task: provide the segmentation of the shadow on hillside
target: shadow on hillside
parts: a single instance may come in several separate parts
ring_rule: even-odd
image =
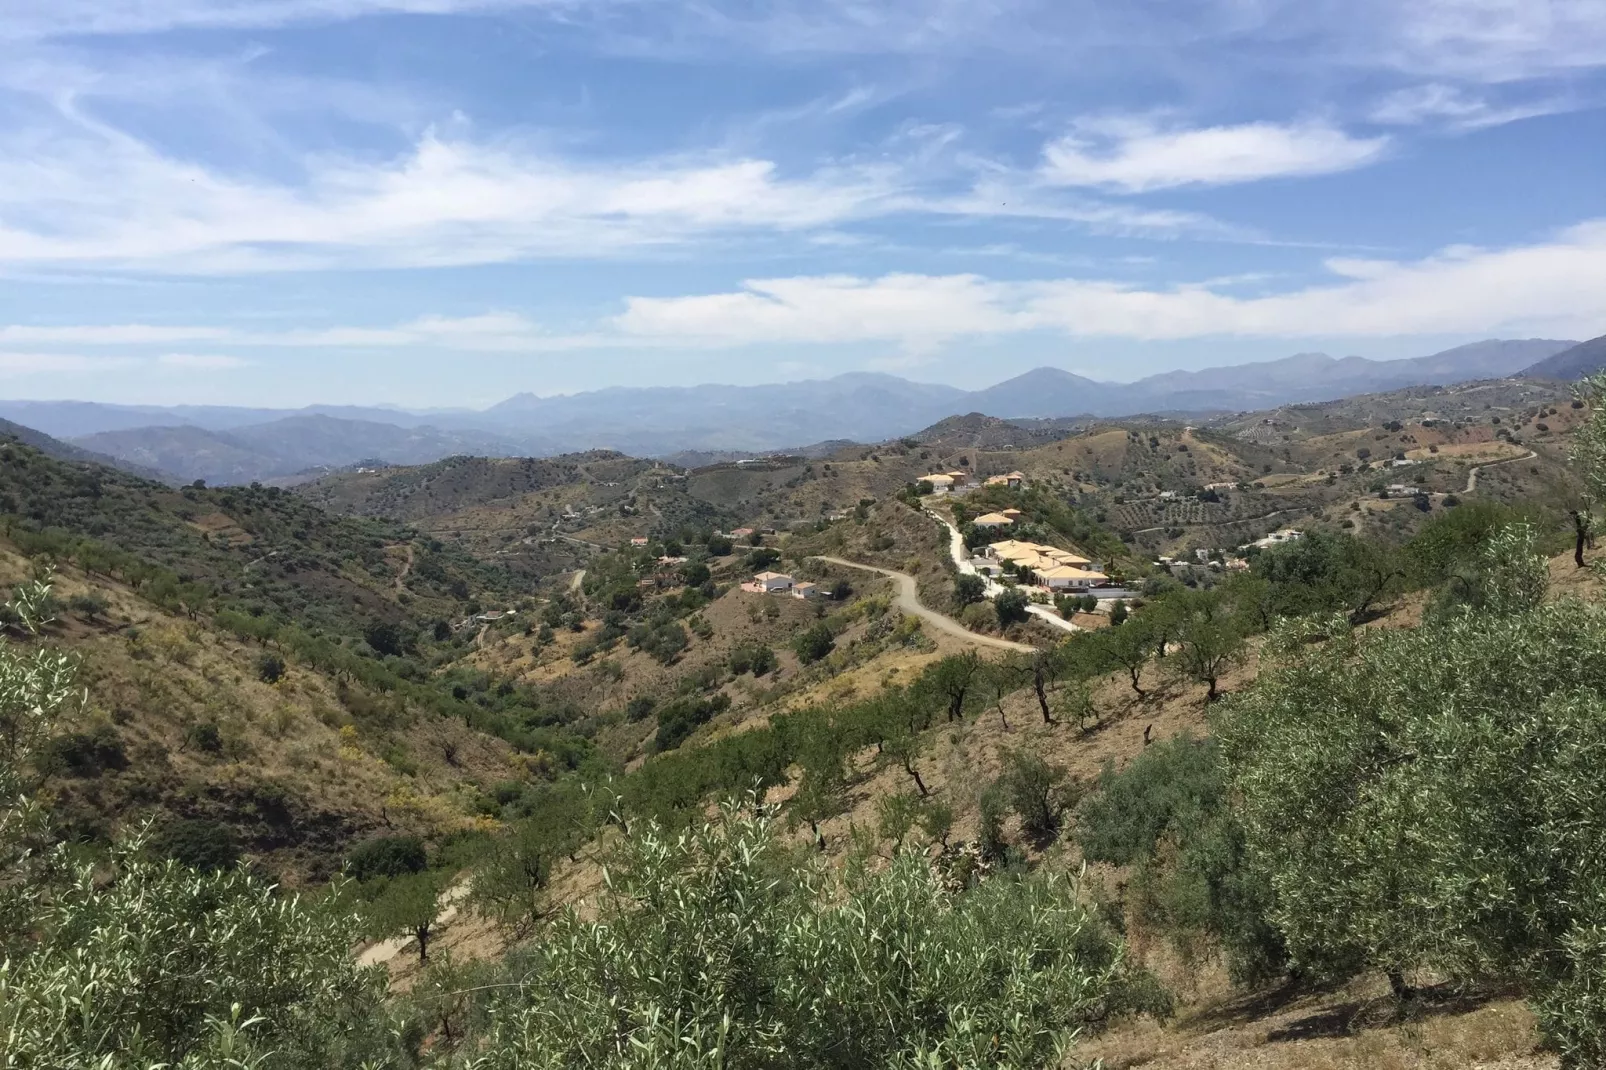
[[[1411,999],[1401,1002],[1386,994],[1368,998],[1344,998],[1339,987],[1315,987],[1291,983],[1239,997],[1198,1016],[1190,1025],[1203,1033],[1275,1020],[1276,1024],[1265,1035],[1268,1044],[1349,1037],[1373,1029],[1470,1013],[1496,1000],[1512,997],[1512,991],[1449,982],[1418,989]]]

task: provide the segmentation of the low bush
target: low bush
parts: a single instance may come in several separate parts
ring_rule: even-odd
[[[427,867],[427,855],[422,839],[409,835],[380,837],[364,842],[350,852],[346,862],[347,872],[360,882],[382,877],[395,877],[422,871]]]

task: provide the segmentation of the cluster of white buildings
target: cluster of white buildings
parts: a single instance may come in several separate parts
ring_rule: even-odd
[[[1016,540],[1007,540],[986,546],[983,556],[972,560],[977,570],[991,576],[1002,574],[1005,562],[1012,564],[1016,571],[1029,570],[1039,585],[1053,591],[1085,591],[1108,584],[1110,578],[1100,570],[1100,565],[1087,557],[1051,546]]]
[[[922,481],[931,484],[934,494],[942,495],[971,489],[978,485],[985,486],[1003,486],[1013,489],[1019,489],[1023,484],[1025,477],[1020,471],[988,477],[979,484],[974,483],[972,474],[957,470],[940,473],[935,473],[922,477]]]

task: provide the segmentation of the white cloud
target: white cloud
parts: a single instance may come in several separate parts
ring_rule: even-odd
[[[1417,0],[1404,4],[1385,0],[1376,7],[1377,56],[1406,70],[1487,83],[1510,82],[1606,65],[1606,23],[1600,0]],[[1364,28],[1370,12],[1351,12],[1351,17]]]
[[[1223,185],[1281,177],[1319,175],[1355,169],[1378,160],[1389,146],[1386,138],[1355,138],[1325,123],[1311,121],[1284,125],[1267,122],[1196,128],[1163,125],[1151,117],[1118,116],[1077,121],[1071,133],[1045,147],[1042,180],[1055,185],[1108,188],[1130,193],[1194,185]]]
[[[371,348],[529,353],[615,348],[685,350],[810,344],[891,343],[908,359],[957,339],[1040,333],[1079,337],[1173,340],[1219,336],[1274,338],[1476,335],[1587,337],[1606,331],[1606,218],[1579,223],[1543,242],[1501,249],[1451,247],[1412,262],[1334,258],[1324,265],[1332,280],[1281,293],[1240,294],[1246,283],[1264,284],[1281,276],[1227,275],[1161,289],[1091,277],[1000,281],[976,275],[890,274],[874,278],[834,275],[750,280],[735,291],[674,297],[630,297],[622,313],[574,334],[555,334],[510,311],[460,318],[428,316],[390,327],[343,327],[265,332],[212,327],[0,327],[0,341],[26,340],[35,345],[145,345],[172,337],[203,337],[235,347],[287,347],[335,351]],[[62,371],[90,367],[87,357],[37,353],[12,357],[12,368],[61,362]]]
[[[45,37],[70,34],[116,34],[149,33],[188,29],[262,29],[305,23],[327,23],[380,14],[447,14],[527,7],[569,7],[563,0],[47,0],[0,0],[0,37]]]
[[[128,136],[96,126],[65,136],[16,135],[0,143],[0,265],[79,270],[92,266],[104,269],[211,274],[369,267],[457,266],[549,257],[610,257],[736,236],[829,234],[845,225],[909,214],[1059,220],[1108,234],[1243,236],[1197,213],[1109,204],[1044,188],[1031,176],[990,173],[970,189],[953,193],[955,174],[930,162],[896,161],[824,166],[794,177],[766,159],[675,156],[618,162],[581,162],[522,144],[426,135],[407,153],[391,159],[314,158],[301,162],[308,176],[296,185],[240,176],[165,155]]]
[[[827,168],[799,178],[786,177],[768,160],[667,158],[612,165],[578,163],[526,148],[425,136],[406,156],[385,162],[311,159],[306,184],[291,186],[232,176],[168,157],[124,136],[12,146],[0,156],[0,263],[68,266],[90,264],[211,272],[342,266],[407,266],[487,263],[539,256],[603,256],[738,231],[801,232],[877,215],[909,204],[891,167]]]
[[[1483,97],[1471,95],[1459,88],[1441,83],[1428,83],[1395,91],[1381,99],[1369,115],[1372,121],[1383,124],[1408,126],[1429,123],[1441,123],[1455,129],[1472,130],[1568,110],[1573,104],[1558,97],[1506,105],[1495,105]]]
[[[1028,327],[1010,307],[1010,287],[973,276],[892,275],[873,280],[833,276],[749,281],[740,292],[677,298],[629,298],[626,310],[612,325],[626,337],[646,339],[671,339],[703,345],[741,345],[764,341],[826,343],[872,340],[893,340],[921,347],[956,335],[1010,332]]]
[[[507,311],[462,317],[430,315],[392,326],[354,326],[268,331],[215,326],[127,324],[109,325],[0,325],[0,344],[122,347],[159,345],[199,341],[228,344],[232,347],[291,348],[360,348],[393,347],[445,348],[472,351],[525,350],[564,340],[545,332],[530,319]],[[215,367],[238,358],[174,353],[159,358],[165,363]]]
[[[427,316],[389,327],[358,326],[265,332],[203,326],[0,327],[0,342],[25,340],[36,346],[97,344],[142,346],[176,337],[202,337],[237,348],[289,347],[333,351],[373,348],[524,353],[643,347],[683,350],[798,344],[892,343],[906,354],[921,354],[954,339],[1043,332],[1068,336],[1168,340],[1222,336],[1281,338],[1480,334],[1588,337],[1606,331],[1606,222],[1605,218],[1579,223],[1542,242],[1500,249],[1452,247],[1411,262],[1334,258],[1324,264],[1331,281],[1277,293],[1241,294],[1247,283],[1262,287],[1282,276],[1238,273],[1159,289],[1094,277],[999,281],[976,275],[890,274],[874,278],[834,275],[750,280],[734,291],[676,297],[629,297],[622,313],[572,334],[555,334],[517,313],[499,312],[467,317]],[[35,361],[90,359],[34,353]]]
[[[0,351],[0,376],[16,376],[36,374],[54,374],[95,372],[126,367],[138,363],[135,358],[86,356],[78,354]]]
[[[215,327],[122,324],[118,325],[85,325],[51,326],[13,325],[0,326],[0,344],[59,345],[141,345],[223,340],[231,335],[227,329]]]
[[[236,356],[216,354],[167,353],[158,357],[157,362],[160,366],[192,370],[228,370],[248,366],[250,362]]]
[[[1414,262],[1330,260],[1335,282],[1266,296],[1237,296],[1203,283],[1156,290],[1103,280],[1067,279],[1003,283],[972,276],[809,277],[752,281],[736,292],[676,298],[633,299],[613,327],[632,339],[703,346],[896,341],[919,349],[957,338],[1046,330],[1072,336],[1161,340],[1224,336],[1276,338],[1526,333],[1586,337],[1606,329],[1606,221],[1580,223],[1544,243],[1497,250],[1453,248]]]

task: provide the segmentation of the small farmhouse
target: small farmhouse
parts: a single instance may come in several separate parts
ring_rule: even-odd
[[[815,600],[825,597],[827,592],[816,583],[805,581],[794,584],[791,590],[792,596],[806,600]]]
[[[767,571],[754,575],[753,582],[762,593],[786,593],[792,591],[794,584],[793,578],[788,575]]]
[[[1014,522],[1012,518],[1002,513],[988,513],[977,517],[972,521],[973,525],[979,528],[997,528],[1011,526]]]

